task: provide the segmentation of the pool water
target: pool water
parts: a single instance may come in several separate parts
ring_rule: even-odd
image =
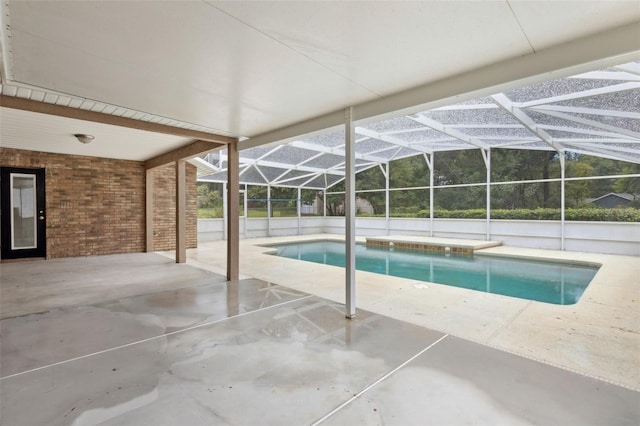
[[[599,268],[595,266],[551,262],[480,255],[446,255],[421,251],[368,246],[360,244],[356,246],[356,269],[376,273],[515,297],[530,300],[563,305],[575,304],[580,298]],[[317,241],[270,246],[277,249],[277,256],[342,267],[345,267],[345,244],[341,242],[325,241]]]

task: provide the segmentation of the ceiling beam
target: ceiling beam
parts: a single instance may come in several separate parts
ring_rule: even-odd
[[[537,136],[543,141],[555,150],[559,151],[563,148],[554,142],[552,136],[543,129],[521,109],[515,106],[515,105],[507,96],[502,93],[491,96],[494,102],[509,113],[525,127]]]
[[[640,76],[632,73],[623,72],[605,71],[593,71],[570,77],[570,79],[590,79],[603,80],[626,81],[640,81]]]
[[[539,105],[528,109],[535,111],[550,111],[565,112],[575,114],[598,115],[622,118],[640,119],[640,113],[636,112],[622,111],[614,110],[567,106],[555,105]]]
[[[238,141],[231,137],[205,132],[139,120],[108,114],[76,108],[5,95],[0,95],[0,106],[15,109],[63,117],[97,123],[116,126],[145,131],[170,135],[215,143],[219,145],[224,145]]]
[[[636,137],[625,135],[620,132],[593,130],[576,127],[565,126],[547,125],[542,124],[538,125],[540,129],[565,132],[581,135],[599,136],[604,140],[626,140],[629,142],[637,143],[640,141],[640,137]],[[557,136],[552,139],[555,141],[562,139],[570,139],[570,137],[565,137]]]
[[[345,150],[344,145],[337,147],[328,147],[307,142],[301,141],[295,141],[288,144],[292,146],[312,151],[321,152],[321,153],[337,155],[343,157],[345,156]],[[384,159],[367,154],[362,154],[356,153],[356,159],[359,159],[369,161],[384,161]],[[300,164],[310,160],[310,159],[304,161]],[[357,141],[356,144],[357,147]]]
[[[630,63],[628,64],[624,64],[616,66],[614,68],[630,73],[640,76],[640,64],[634,63]]]
[[[296,170],[321,174],[324,173],[342,175],[342,173],[332,172],[332,168],[327,169],[319,167],[313,167],[301,164],[297,165],[293,165],[289,164],[266,160],[246,159],[241,159],[241,167],[246,166],[250,166],[255,165],[282,169],[283,171],[288,170]],[[223,168],[219,171],[226,171],[226,168]]]
[[[601,149],[601,147],[585,146],[580,146],[571,144],[567,144],[565,148],[566,151],[574,152],[592,156],[596,156],[610,159],[619,161],[635,163],[640,164],[640,160],[635,158],[631,158],[620,153],[614,152],[607,150]]]
[[[632,90],[640,88],[640,82],[627,82],[624,83],[576,92],[563,95],[554,96],[521,103],[513,103],[520,108],[528,108],[540,105],[548,104],[585,98],[609,94],[619,92]]]
[[[435,130],[459,140],[482,149],[488,149],[489,147],[487,144],[478,138],[469,136],[462,132],[422,115],[417,116],[411,116],[407,118],[426,126],[431,130]],[[427,139],[425,142],[429,142]]]
[[[540,110],[540,112],[557,118],[563,119],[567,121],[574,122],[605,130],[612,132],[618,135],[623,135],[631,137],[635,139],[640,139],[640,133],[634,131],[600,122],[598,121],[580,117],[562,112],[547,110]]]
[[[397,146],[407,148],[411,148],[410,143],[404,141],[398,138],[388,134],[382,134],[378,132],[362,127],[356,127],[355,132],[360,135],[365,136],[371,139],[374,139]],[[426,128],[423,130],[431,130]]]
[[[157,156],[145,161],[145,169],[147,170],[162,166],[176,161],[189,159],[199,155],[205,154],[211,151],[218,149],[225,145],[207,141],[197,140],[192,143],[171,151]]]
[[[296,177],[291,177],[281,176],[273,180],[271,184],[276,185],[302,179],[305,179],[311,177],[315,178],[321,175],[318,173],[305,173],[304,175],[294,176]],[[291,172],[293,170],[288,170],[287,174]],[[314,179],[309,179],[312,180]]]

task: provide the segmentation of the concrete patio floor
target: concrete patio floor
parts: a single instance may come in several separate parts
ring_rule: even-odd
[[[356,273],[356,301],[357,307],[537,360],[640,391],[640,262],[638,257],[498,246],[479,250],[476,255],[532,257],[554,261],[588,262],[602,265],[600,269],[578,303],[564,306],[525,300],[437,284],[432,284],[360,271]],[[268,255],[273,250],[262,245],[323,239],[343,240],[342,236],[321,234],[315,235],[241,240],[240,272],[249,276],[278,284],[344,304],[344,272],[341,268]],[[202,243],[199,248],[188,251],[188,260],[191,264],[223,274],[225,263],[225,241]]]
[[[255,278],[226,283],[221,275],[188,265],[178,265],[156,253],[53,260],[0,265],[0,310],[0,424],[9,425],[125,424],[129,425],[292,424],[561,424],[565,425],[606,424],[639,424],[639,392],[408,322],[359,308],[356,320],[345,320],[342,304],[329,299]],[[190,257],[219,258],[213,246],[192,250]],[[314,280],[318,271],[307,271],[307,279]],[[287,269],[279,271],[282,279],[289,276]]]

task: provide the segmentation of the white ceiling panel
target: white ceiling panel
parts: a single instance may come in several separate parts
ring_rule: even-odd
[[[21,149],[37,151],[141,161],[172,150],[189,143],[190,139],[84,121],[8,108],[0,108],[0,147]],[[73,136],[74,133],[92,134],[95,138],[90,144],[82,144]]]
[[[396,1],[368,2],[294,2],[269,1],[259,2],[220,2],[210,1],[212,5],[226,12],[312,60],[367,89],[380,95],[385,95],[515,56],[532,53],[528,43],[505,1],[427,1],[405,2]]]
[[[370,98],[374,95],[322,66],[205,3],[191,2],[11,2],[10,7],[13,56],[13,76],[16,81],[205,126],[218,131],[239,135],[252,135],[330,110],[336,107]]]
[[[640,21],[640,0],[573,0],[569,1],[509,0],[509,4],[532,45],[535,50],[540,50],[564,42],[615,27],[635,22]],[[640,38],[640,26],[637,37]]]

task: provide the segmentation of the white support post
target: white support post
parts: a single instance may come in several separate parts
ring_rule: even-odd
[[[485,150],[481,150],[485,164],[486,168],[486,239],[488,242],[491,238],[491,232],[490,228],[491,220],[491,153],[490,149]]]
[[[323,217],[326,217],[327,209],[326,205],[327,199],[327,189],[326,186],[323,192]]]
[[[248,238],[248,233],[249,235],[248,228],[249,228],[248,223],[248,185],[244,185],[245,189],[243,193],[243,207],[244,225],[245,223],[244,230],[245,230],[244,235],[245,238]]]
[[[389,186],[390,188],[389,162],[387,162],[385,168],[385,211],[386,236],[389,235],[389,220],[390,204],[389,206],[390,199],[390,195]]]
[[[346,258],[345,271],[346,275],[345,290],[346,296],[345,301],[346,317],[350,319],[354,318],[356,313],[355,296],[355,211],[355,130],[352,120],[352,107],[345,108],[345,219],[345,252]]]
[[[301,236],[301,209],[302,205],[301,194],[301,189],[299,186],[298,190],[297,201],[297,208],[298,226],[298,230],[297,234]]]
[[[425,153],[424,157],[430,171],[429,192],[430,229],[430,237],[434,237],[434,232],[433,228],[434,222],[434,211],[433,213],[434,207],[434,153],[430,153],[428,157]]]
[[[249,185],[245,185],[244,187],[244,191],[242,194],[243,209],[242,213],[244,216],[245,223],[249,215],[249,196],[248,191]]]
[[[564,151],[558,151],[559,156],[561,168],[561,250],[564,251],[565,249],[565,155]]]
[[[224,231],[223,229],[224,240],[228,240],[228,215],[227,206],[228,202],[227,189],[227,184],[225,181],[223,184],[223,219]]]
[[[267,187],[267,236],[270,237],[271,235],[271,217],[272,213],[271,200],[271,187],[269,184]]]

